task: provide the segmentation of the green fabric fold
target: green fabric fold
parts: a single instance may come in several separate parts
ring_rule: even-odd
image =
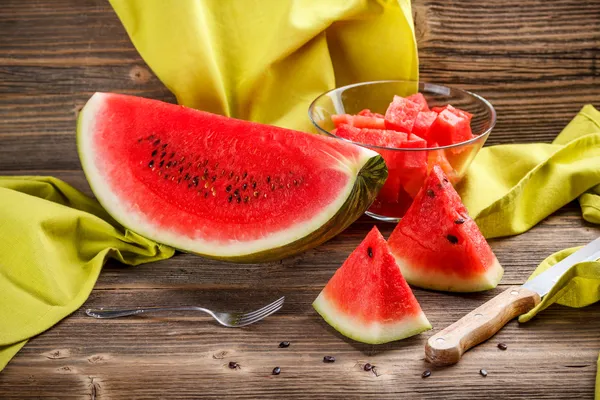
[[[97,202],[63,182],[51,177],[0,177],[0,237],[4,238],[0,246],[0,322],[0,370],[31,337],[39,334],[79,308],[87,299],[105,262],[110,258],[130,266],[171,257],[175,253],[172,248],[158,244],[122,227],[111,218]]]

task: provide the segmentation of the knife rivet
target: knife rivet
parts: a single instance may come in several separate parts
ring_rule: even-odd
[[[513,290],[509,293],[512,295],[517,295],[520,293],[516,290]]]
[[[436,339],[436,342],[440,343],[445,342],[445,339],[442,337],[440,337]]]

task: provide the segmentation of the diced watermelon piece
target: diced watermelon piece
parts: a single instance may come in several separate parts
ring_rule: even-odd
[[[384,119],[384,115],[383,115],[379,113],[374,113],[369,109],[362,109],[358,114],[358,115],[368,117],[379,118]]]
[[[340,114],[338,115],[332,115],[331,117],[336,127],[337,127],[343,124],[347,124],[359,128],[385,129],[386,127],[384,118],[366,116],[358,115],[355,116],[347,114]]]
[[[458,180],[456,176],[456,172],[445,155],[444,150],[428,150],[427,168],[427,172],[431,173],[435,165],[439,166],[443,171],[446,175],[452,184],[456,184]],[[433,143],[431,147],[438,147],[437,143]]]
[[[425,98],[422,93],[416,93],[414,94],[406,97],[406,99],[414,102],[420,105],[421,107],[420,111],[430,111],[429,107]]]
[[[410,288],[404,279],[384,239],[375,226],[364,240],[351,254],[330,280],[313,303],[315,310],[335,329],[349,338],[365,343],[376,344],[399,340],[429,330],[431,326]]]
[[[429,135],[429,139],[432,143],[434,141],[443,146],[463,142],[471,139],[474,137],[471,131],[469,119],[459,116],[448,110],[442,110],[430,128]]]
[[[402,152],[397,156],[401,161],[396,165],[400,178],[401,183],[403,188],[411,197],[415,197],[423,183],[427,174],[427,153],[424,149],[423,151],[408,151]],[[402,145],[403,148],[422,149],[427,148],[427,143],[421,138],[411,133],[408,138]],[[392,170],[390,174],[395,173]]]
[[[413,128],[412,133],[428,141],[430,129],[432,125],[437,118],[438,114],[433,111],[421,111],[417,116]]]
[[[459,109],[456,108],[449,104],[443,107],[433,107],[432,110],[433,111],[437,112],[438,114],[444,110],[447,110],[460,117],[461,117],[465,118],[469,120],[469,123],[471,120],[473,115],[470,113],[466,111]]]
[[[475,223],[469,216],[457,193],[439,166],[434,166],[424,185],[408,210],[394,230],[388,241],[390,248],[407,281],[412,285],[435,290],[469,292],[486,290],[496,287],[503,275],[503,270],[496,257]]]
[[[421,105],[410,100],[408,100],[399,96],[394,96],[394,99],[387,109],[385,116],[385,124],[386,128],[403,132],[409,133],[411,132],[415,121],[418,114],[421,110]]]

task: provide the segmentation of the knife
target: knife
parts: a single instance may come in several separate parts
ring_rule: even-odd
[[[426,359],[434,365],[439,366],[449,365],[457,363],[465,352],[476,345],[490,338],[512,319],[520,315],[528,312],[540,303],[542,297],[548,293],[554,285],[574,264],[585,261],[593,261],[600,258],[600,237],[556,264],[521,286],[513,286],[469,313],[459,320],[436,334],[430,337],[425,347]]]

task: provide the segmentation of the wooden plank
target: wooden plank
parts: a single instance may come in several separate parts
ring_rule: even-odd
[[[390,397],[463,399],[504,397],[518,399],[544,398],[548,399],[591,398],[600,338],[597,334],[597,326],[582,322],[600,319],[600,304],[575,311],[553,306],[528,324],[521,325],[513,321],[491,340],[468,353],[458,365],[449,368],[433,369],[432,376],[424,381],[420,375],[428,366],[423,359],[422,347],[431,332],[399,342],[378,346],[359,344],[343,338],[322,321],[309,305],[318,292],[313,290],[286,290],[288,300],[284,309],[273,317],[245,329],[218,328],[206,317],[187,314],[152,317],[148,316],[106,321],[94,320],[84,316],[81,310],[45,334],[34,339],[0,376],[0,398],[6,398],[23,393],[38,397],[64,394],[79,398],[90,394],[92,378],[96,384],[99,398],[120,398],[126,393],[129,398],[159,397],[167,393],[172,397],[219,398],[227,395],[241,398],[322,397],[334,395],[377,399]],[[95,291],[86,304],[91,307],[130,304],[211,304],[215,306],[234,303],[258,306],[272,299],[277,290],[268,289],[220,291],[216,292],[175,289],[156,289],[147,291],[127,290]],[[465,309],[474,307],[498,293],[502,288],[466,300],[462,297],[417,290],[416,294],[435,328],[445,326],[463,314]],[[378,376],[362,370],[360,365],[368,362],[376,365]],[[336,356],[335,364],[322,364],[323,355]],[[227,365],[230,360],[241,364],[240,370],[230,370]],[[290,348],[278,349],[280,340],[291,340]],[[496,346],[500,341],[508,344],[508,351],[500,351]],[[269,375],[275,366],[283,368],[280,376]],[[483,367],[490,374],[485,379],[477,373]]]

